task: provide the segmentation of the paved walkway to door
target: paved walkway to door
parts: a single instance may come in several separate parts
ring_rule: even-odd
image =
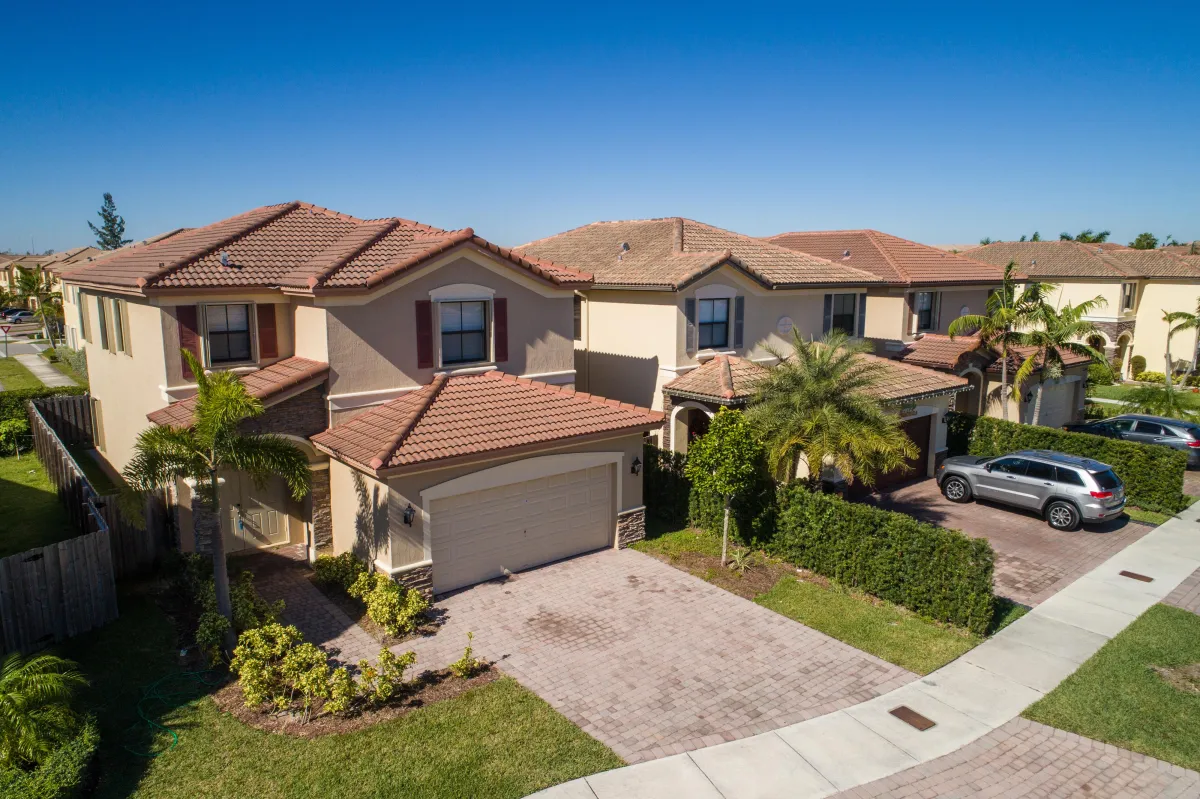
[[[629,762],[639,762],[768,731],[862,702],[914,680],[917,676],[633,550],[606,550],[519,574],[507,581],[483,584],[449,596],[436,603],[446,622],[435,637],[406,642],[394,649],[417,651],[419,667],[434,668],[461,657],[468,630],[474,633],[475,654],[486,657]]]

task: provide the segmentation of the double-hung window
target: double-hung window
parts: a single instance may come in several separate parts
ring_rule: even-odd
[[[935,329],[938,323],[937,316],[938,292],[917,292],[915,299],[915,311],[917,318],[917,332],[927,332]]]
[[[487,324],[487,301],[464,301],[462,302],[440,302],[441,358],[442,364],[446,365],[486,361],[488,357]]]
[[[103,297],[97,297],[97,318],[101,348],[105,350],[109,350],[109,339],[106,308],[106,299]]]
[[[699,329],[699,349],[709,349],[724,348],[728,346],[729,316],[730,299],[702,299],[698,301]]]
[[[1123,283],[1121,293],[1121,307],[1122,311],[1133,311],[1136,294],[1136,283]]]
[[[125,337],[125,301],[121,300],[114,300],[112,304],[113,318],[113,334],[114,352],[127,352]]]
[[[205,305],[205,314],[208,352],[210,364],[246,362],[252,360],[252,347],[250,327],[250,304]]]
[[[850,336],[855,336],[855,314],[858,295],[852,293],[832,295],[832,302],[830,322],[830,330],[839,330]]]

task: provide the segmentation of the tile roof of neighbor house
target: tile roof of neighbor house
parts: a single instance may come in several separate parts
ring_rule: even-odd
[[[65,275],[70,281],[137,290],[237,288],[284,288],[305,292],[329,290],[367,290],[456,246],[465,244],[486,250],[551,283],[567,286],[590,284],[590,275],[540,260],[518,256],[475,235],[470,228],[450,232],[400,218],[364,220],[305,203],[295,202],[261,207],[203,227],[182,230],[147,244],[115,251]]]
[[[291,357],[239,377],[250,395],[264,401],[318,378],[323,378],[329,370],[329,364],[298,357]],[[192,424],[196,397],[192,397],[171,404],[148,414],[147,419],[156,424],[177,427],[184,427]]]
[[[671,290],[678,289],[725,262],[731,262],[768,287],[824,285],[863,285],[880,283],[880,278],[868,271],[792,250],[764,240],[746,236],[683,218],[668,218],[594,223],[513,248],[519,253],[569,265],[592,274],[595,286],[626,286]]]
[[[1137,250],[1113,243],[1087,244],[1070,241],[1045,241],[1041,242],[999,242],[975,248],[964,253],[966,257],[1003,267],[1012,260],[1022,273],[1036,279],[1051,280],[1058,278],[1132,279],[1139,278],[1200,278],[1200,265],[1192,263],[1188,257],[1161,250]]]
[[[924,334],[921,338],[906,343],[904,351],[895,356],[899,362],[936,369],[956,370],[969,365],[968,358],[974,353],[983,361],[988,362],[987,371],[997,373],[1001,371],[1002,364],[998,354],[992,350],[980,350],[980,340],[973,336],[961,336],[953,338],[940,334]],[[1024,347],[1011,347],[1009,351],[1009,372],[1015,371],[1028,356],[1034,352],[1034,348]],[[1062,358],[1064,365],[1069,367],[1088,363],[1090,358],[1064,351]],[[1037,369],[1041,366],[1040,361],[1035,361]]]
[[[586,435],[658,427],[664,419],[661,412],[493,371],[474,375],[437,376],[433,382],[312,437],[314,445],[334,456],[371,472],[458,457],[476,456],[516,447],[543,444]]]
[[[874,230],[859,230],[795,232],[779,234],[765,239],[776,244],[870,272],[888,282],[910,285],[999,283],[1003,276],[1003,268]]]
[[[733,405],[742,404],[753,395],[757,384],[767,372],[767,368],[755,362],[734,356],[721,355],[707,361],[699,367],[665,384],[663,390],[669,394],[706,400]],[[891,403],[971,389],[965,378],[869,354],[861,354],[860,358],[877,366],[883,373],[875,394],[882,402]]]
[[[61,273],[64,269],[87,260],[104,252],[98,248],[91,246],[82,246],[46,255],[31,254],[11,256],[0,256],[0,268],[17,267],[25,269],[41,267],[54,273]]]

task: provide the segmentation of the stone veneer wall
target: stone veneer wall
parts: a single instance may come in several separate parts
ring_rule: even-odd
[[[271,406],[260,416],[245,420],[240,426],[240,431],[247,434],[262,433],[271,433],[293,435],[306,439],[327,429],[327,411],[322,386],[317,386],[284,401]]]
[[[624,548],[638,541],[644,540],[646,534],[645,525],[645,508],[640,508],[618,513],[617,526],[617,538],[618,548]]]
[[[313,547],[319,553],[324,555],[327,550],[332,555],[333,538],[331,512],[330,470],[326,464],[325,468],[311,470],[311,496]]]
[[[671,441],[673,425],[671,421],[671,415],[673,408],[672,396],[664,391],[663,394],[663,401],[664,423],[662,429],[661,444],[661,448],[670,451],[672,448]]]
[[[418,591],[428,599],[432,599],[432,564],[427,564],[395,575],[394,578],[396,582],[410,589]]]

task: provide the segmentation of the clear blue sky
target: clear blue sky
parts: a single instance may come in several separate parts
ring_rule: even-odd
[[[1125,242],[1142,230],[1200,239],[1200,3],[1067,6],[957,3],[909,11],[890,5],[798,4],[767,8],[751,4],[555,3],[544,7],[393,2],[379,7],[328,2],[307,9],[302,3],[238,4],[8,4],[5,13],[6,42],[0,102],[0,248],[65,248],[93,241],[87,228],[105,191],[113,192],[132,238],[207,223],[258,205],[300,199],[366,217],[399,215],[443,227],[468,226],[500,244],[516,244],[595,220],[682,215],[758,236],[793,229],[872,227],[930,243],[955,243],[1095,227]]]

